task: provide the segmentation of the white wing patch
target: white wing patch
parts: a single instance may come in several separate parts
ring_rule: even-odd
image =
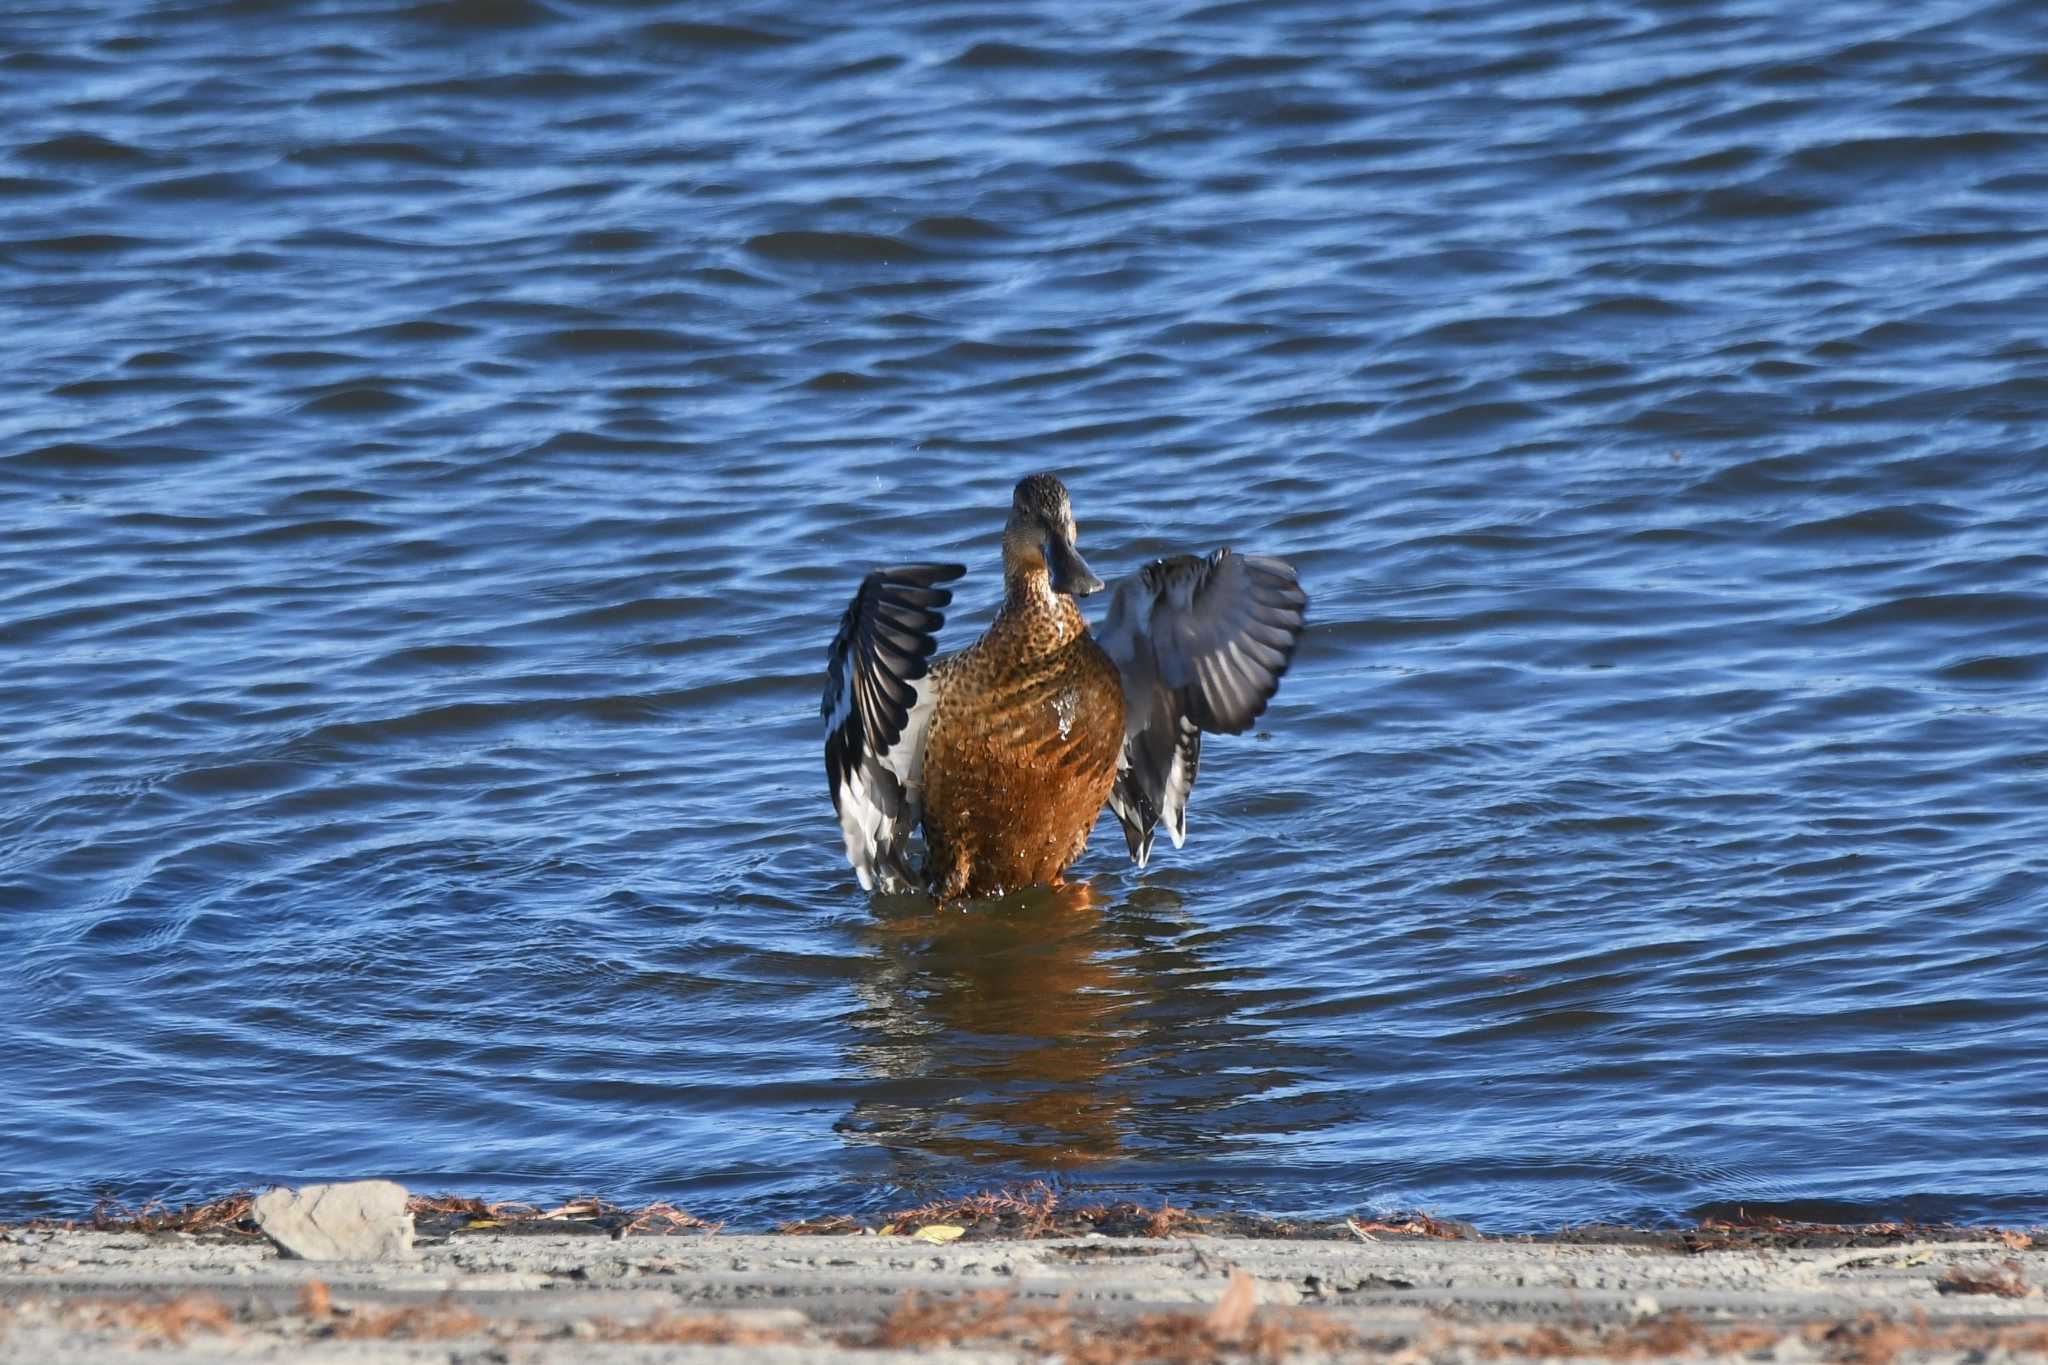
[[[924,746],[937,688],[928,670],[951,591],[938,585],[964,574],[964,565],[904,565],[870,572],[847,609],[831,647],[821,713],[825,722],[825,753],[829,787],[842,830],[848,859],[865,890],[907,890],[921,880],[907,862],[903,846],[919,822]]]

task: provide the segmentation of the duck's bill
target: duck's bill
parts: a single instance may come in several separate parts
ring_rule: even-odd
[[[1075,547],[1061,535],[1055,533],[1047,536],[1045,548],[1050,581],[1054,591],[1083,597],[1101,590],[1106,586],[1089,568]]]

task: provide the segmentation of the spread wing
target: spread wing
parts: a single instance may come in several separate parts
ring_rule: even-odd
[[[1185,807],[1198,770],[1202,732],[1241,734],[1264,712],[1290,662],[1304,627],[1307,598],[1291,565],[1280,559],[1220,550],[1205,559],[1184,555],[1155,561],[1118,586],[1099,641],[1120,669],[1126,705],[1125,742],[1109,803],[1121,821],[1133,861],[1145,867],[1158,823],[1163,819],[1177,848],[1185,841]]]
[[[959,578],[966,570],[959,564],[921,564],[874,570],[867,575],[843,616],[831,647],[821,712],[825,721],[825,760],[832,799],[843,833],[848,857],[865,890],[906,888],[917,881],[903,859],[903,844],[918,823],[924,744],[936,688],[928,670],[951,590],[937,585]]]

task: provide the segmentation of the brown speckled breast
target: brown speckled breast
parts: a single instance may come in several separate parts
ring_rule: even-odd
[[[1113,784],[1123,737],[1123,699],[1118,671],[1090,634],[1073,601],[1044,589],[1041,582],[1011,596],[985,636],[938,667],[940,687],[924,760],[924,827],[928,851],[927,872],[933,894],[944,899],[989,896],[1035,884],[1057,884],[1063,871],[1079,857]]]

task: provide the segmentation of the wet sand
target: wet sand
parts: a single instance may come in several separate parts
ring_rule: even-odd
[[[2013,1234],[1871,1246],[1686,1248],[1667,1234],[1605,1235],[1588,1243],[1426,1239],[1268,1240],[1215,1236],[921,1242],[910,1236],[675,1235],[622,1237],[485,1230],[423,1239],[411,1260],[381,1265],[284,1260],[266,1241],[241,1235],[0,1229],[0,1361],[131,1361],[173,1357],[337,1361],[751,1361],[1263,1359],[1393,1358],[1406,1362],[1589,1356],[1861,1361],[2022,1359],[2048,1356],[2048,1252]]]

